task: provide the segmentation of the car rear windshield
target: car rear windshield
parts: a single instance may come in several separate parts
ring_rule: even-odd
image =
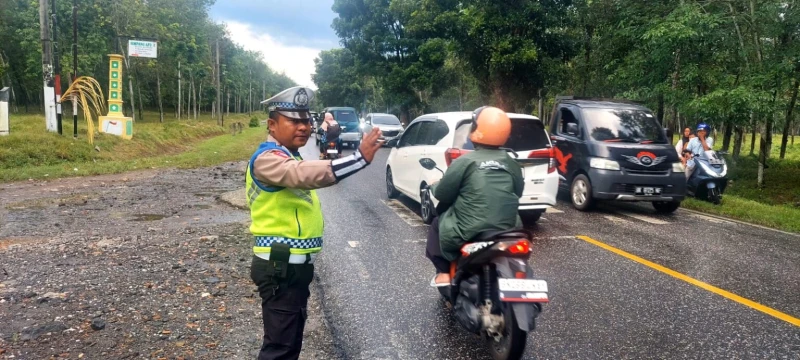
[[[515,151],[526,151],[545,148],[549,145],[548,136],[541,121],[532,119],[518,118],[511,118],[512,125],[511,134],[504,147],[509,148]],[[465,120],[460,123],[455,131],[454,148],[470,149],[473,147],[467,141],[471,128],[472,120]]]
[[[372,124],[379,125],[401,125],[400,120],[396,117],[392,115],[373,115],[372,122]]]
[[[342,126],[349,130],[357,129],[359,125],[359,121],[354,111],[346,110],[332,110],[331,112],[333,115],[335,120]]]
[[[652,113],[642,110],[620,109],[600,109],[591,108],[583,110],[584,117],[589,131],[589,135],[595,140],[609,142],[646,143],[655,143],[664,144],[668,143],[663,130],[656,120]]]

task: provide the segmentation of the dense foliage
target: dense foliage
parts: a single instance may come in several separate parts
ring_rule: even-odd
[[[783,144],[796,127],[793,121],[800,76],[800,15],[797,0],[497,0],[334,0],[333,10],[338,14],[332,25],[345,48],[320,53],[315,80],[320,88],[320,96],[327,105],[349,105],[368,111],[393,111],[406,120],[425,112],[470,109],[487,102],[511,111],[532,113],[546,119],[556,95],[569,95],[635,99],[650,106],[664,125],[676,129],[705,120],[715,127],[727,151],[733,143],[734,157],[739,155],[744,132],[762,133],[765,157],[769,155],[773,129],[784,132]]]

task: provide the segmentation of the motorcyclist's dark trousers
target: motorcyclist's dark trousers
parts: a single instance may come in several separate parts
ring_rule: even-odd
[[[426,255],[432,262],[436,269],[437,273],[450,273],[450,262],[444,258],[442,254],[439,236],[439,217],[435,217],[429,228],[426,247]]]
[[[304,327],[307,317],[307,303],[310,295],[309,286],[313,278],[314,264],[289,264],[286,272],[286,276],[282,278],[273,274],[273,264],[269,261],[253,256],[250,277],[257,286],[261,299],[263,324],[264,330],[263,343],[259,353],[258,360],[281,360],[298,359],[301,351]]]

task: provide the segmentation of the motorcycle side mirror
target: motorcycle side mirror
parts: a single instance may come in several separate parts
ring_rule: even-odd
[[[391,147],[392,148],[398,147],[399,139],[397,138],[393,138],[387,142],[387,146]]]
[[[419,160],[420,165],[424,168],[428,170],[432,170],[436,168],[436,164],[435,161],[429,158],[423,158]]]

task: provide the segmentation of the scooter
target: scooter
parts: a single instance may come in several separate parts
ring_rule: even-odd
[[[437,285],[432,278],[431,283],[452,306],[457,321],[467,330],[482,337],[493,359],[498,360],[520,359],[524,353],[528,332],[535,330],[535,320],[542,310],[542,303],[549,302],[547,281],[534,279],[532,270],[526,262],[530,256],[530,242],[533,236],[529,231],[521,229],[510,229],[502,231],[493,231],[482,233],[461,248],[462,257],[451,263],[451,283],[445,286]],[[431,170],[436,169],[444,173],[431,158],[422,158],[419,163],[426,169]],[[443,214],[445,210],[438,203],[436,212]],[[430,195],[430,186],[426,190]]]
[[[326,139],[325,152],[325,159],[338,159],[341,155],[341,142],[338,137],[334,139]]]
[[[687,193],[690,195],[702,200],[707,200],[717,205],[721,203],[723,193],[726,187],[728,182],[726,177],[728,169],[726,162],[719,152],[711,150],[705,152],[705,156],[694,155],[693,159],[695,164],[694,170],[687,181]]]

